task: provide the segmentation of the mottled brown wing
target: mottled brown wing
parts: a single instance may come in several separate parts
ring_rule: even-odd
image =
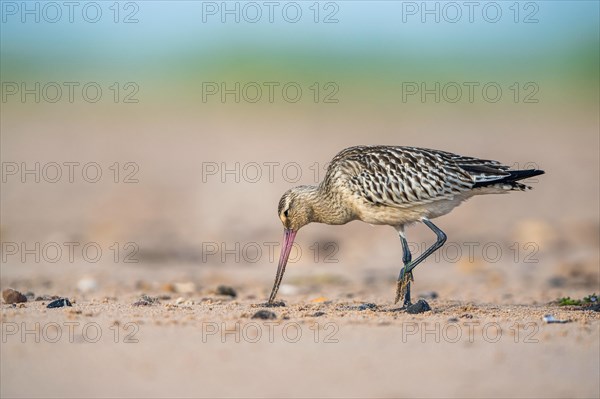
[[[354,193],[375,205],[405,207],[428,203],[444,199],[450,199],[458,194],[471,190],[477,182],[492,181],[505,177],[508,173],[504,171],[507,167],[497,162],[462,156],[441,151],[410,147],[363,146],[349,148],[338,154],[333,160],[328,173],[332,181],[342,179]]]

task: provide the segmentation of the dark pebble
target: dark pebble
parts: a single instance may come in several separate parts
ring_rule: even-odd
[[[455,323],[459,322],[459,319],[455,317],[448,319],[448,322],[451,323]]]
[[[235,289],[229,286],[222,285],[219,285],[216,292],[218,295],[222,295],[229,296],[233,298],[237,298],[237,293]]]
[[[14,290],[15,289],[7,288],[9,289],[5,289],[2,293],[2,296],[4,300],[5,303],[10,304],[20,303],[27,302],[27,297],[18,291]]]
[[[361,311],[368,310],[373,310],[377,309],[377,305],[372,303],[365,303],[358,306],[357,309]]]
[[[318,311],[311,315],[313,317],[319,317],[324,315],[327,313],[320,311]]]
[[[265,307],[284,307],[286,306],[284,302],[282,301],[277,301],[270,303],[268,302],[260,304],[260,306]]]
[[[50,303],[45,307],[49,308],[58,308],[68,306],[72,306],[71,302],[66,298],[62,298],[55,300]]]
[[[406,312],[410,314],[417,314],[422,313],[428,311],[432,310],[431,309],[429,305],[425,300],[421,299],[416,302],[416,303],[411,305],[407,307]]]
[[[266,310],[259,310],[250,318],[255,319],[261,319],[265,320],[272,319],[276,319],[277,315],[273,312]]]
[[[35,294],[33,292],[29,291],[24,294],[25,296],[28,300],[29,301],[34,301],[35,299]]]

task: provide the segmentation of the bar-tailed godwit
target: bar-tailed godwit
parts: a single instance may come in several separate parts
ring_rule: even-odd
[[[284,274],[286,265],[296,234],[300,228],[312,222],[341,225],[357,219],[375,225],[392,225],[398,232],[403,247],[403,265],[398,278],[395,303],[403,296],[405,306],[410,305],[410,285],[413,269],[444,244],[447,235],[429,220],[444,215],[464,201],[475,195],[503,193],[511,191],[522,191],[532,188],[517,181],[542,174],[542,169],[513,170],[497,161],[479,159],[431,149],[396,146],[358,146],[345,149],[335,156],[329,165],[323,181],[317,186],[298,186],[287,191],[279,201],[278,214],[284,226],[283,244],[273,288],[268,303],[273,303]],[[436,234],[438,240],[413,261],[403,228],[415,222],[422,222]]]

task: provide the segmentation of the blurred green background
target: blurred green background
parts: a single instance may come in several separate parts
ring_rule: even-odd
[[[61,18],[55,17],[57,9],[40,2],[3,2],[1,66],[3,81],[22,80],[60,81],[77,80],[136,81],[140,87],[139,98],[146,102],[187,103],[201,99],[202,81],[254,81],[335,82],[342,88],[337,96],[344,105],[387,104],[400,100],[400,81],[451,81],[538,82],[545,103],[558,105],[598,101],[598,1],[480,2],[470,8],[459,2],[352,1],[328,2],[301,1],[289,8],[290,2],[275,2],[272,9],[260,2],[144,1],[136,2],[99,2],[99,7],[84,8],[86,1],[74,6],[71,18],[68,7],[60,6]],[[35,10],[36,3],[40,13],[27,14],[26,9]],[[294,19],[298,9],[301,13],[297,22],[287,22]],[[102,14],[96,18],[98,8]]]

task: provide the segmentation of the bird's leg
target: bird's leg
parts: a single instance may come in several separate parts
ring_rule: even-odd
[[[405,305],[410,304],[410,280],[412,280],[412,270],[419,264],[434,252],[440,248],[445,242],[447,237],[446,237],[445,233],[429,220],[423,217],[422,222],[436,234],[437,238],[436,242],[419,256],[415,261],[408,261],[409,264],[404,266],[399,277],[396,298],[396,304],[402,295],[405,295]],[[400,232],[400,236],[403,241],[403,251],[405,246],[408,251],[408,244],[404,242],[406,241],[402,232]]]
[[[404,297],[404,306],[406,307],[411,304],[410,297],[410,282],[414,280],[411,272],[406,273],[406,268],[409,266],[412,259],[412,255],[408,246],[408,243],[402,231],[399,233],[402,244],[403,252],[403,262],[404,266],[401,270],[398,278],[395,302],[396,304],[403,295]]]

